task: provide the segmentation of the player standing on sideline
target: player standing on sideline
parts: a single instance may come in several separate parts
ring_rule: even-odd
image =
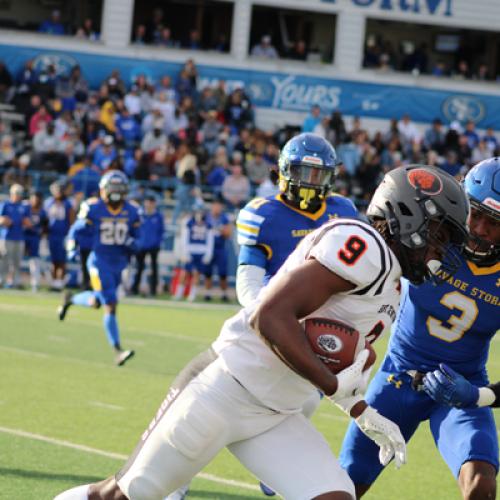
[[[64,302],[58,309],[59,319],[64,320],[68,310],[73,305],[98,308],[104,304],[105,310],[103,322],[108,341],[115,352],[117,365],[121,366],[134,355],[134,351],[122,350],[116,314],[118,300],[117,291],[121,281],[121,275],[128,263],[130,255],[134,247],[140,224],[138,209],[126,200],[128,189],[128,180],[124,172],[113,170],[105,174],[100,181],[100,198],[90,199],[83,203],[72,234],[77,235],[79,231],[92,231],[94,241],[93,248],[87,263],[93,291],[84,291],[73,296],[66,294]],[[74,247],[75,241],[68,241],[68,248]]]
[[[334,318],[347,322],[368,339],[381,322],[389,326],[394,319],[399,300],[399,280],[402,274],[416,284],[435,277],[443,268],[452,275],[459,261],[451,252],[452,244],[462,245],[466,237],[465,227],[469,206],[465,194],[458,183],[445,172],[428,167],[411,166],[396,169],[388,173],[378,188],[368,209],[371,225],[355,219],[332,220],[305,238],[255,301],[225,322],[218,339],[218,357],[179,393],[169,393],[129,460],[118,474],[98,483],[76,487],[58,496],[56,500],[116,499],[147,500],[158,499],[190,479],[226,447],[254,474],[287,499],[353,500],[354,486],[338,463],[325,439],[301,413],[303,404],[318,388],[355,419],[356,424],[380,446],[380,460],[386,465],[393,456],[399,466],[407,459],[403,438],[397,426],[370,407],[353,391],[362,387],[367,350],[362,351],[350,367],[334,375],[314,353],[304,334],[300,321],[308,317]],[[431,185],[441,189],[424,192]]]
[[[200,276],[205,274],[206,266],[212,259],[214,247],[214,233],[211,226],[207,220],[205,207],[202,200],[198,200],[193,207],[193,215],[183,224],[180,235],[182,259],[185,263],[184,268],[179,277],[179,283],[174,296],[175,301],[183,298],[184,292],[188,282],[189,277],[191,277],[191,282],[189,294],[187,300],[191,302],[196,299],[198,285]]]
[[[231,237],[232,233],[232,227],[228,216],[224,211],[224,206],[220,199],[216,198],[212,203],[209,211],[206,216],[207,221],[211,226],[214,233],[214,247],[212,259],[205,268],[205,301],[209,301],[213,298],[212,279],[214,268],[216,268],[219,280],[219,284],[222,294],[221,299],[224,303],[229,301],[227,294],[228,285],[227,278],[228,255],[227,242]]]
[[[330,143],[318,135],[307,133],[292,137],[282,149],[278,165],[280,194],[266,198],[257,198],[251,201],[240,211],[237,221],[237,234],[240,247],[236,284],[237,297],[241,305],[245,307],[255,299],[262,288],[276,272],[302,239],[310,232],[319,227],[328,220],[339,217],[358,217],[358,211],[349,199],[338,195],[329,196],[334,186],[336,168],[340,163],[335,150]],[[217,356],[212,346],[195,358],[184,368],[172,384],[172,390],[182,390],[191,379],[216,359]],[[320,402],[319,393],[315,393],[302,410],[309,419]],[[168,500],[182,500],[187,491],[187,486],[169,496]],[[264,494],[271,496],[275,493],[261,483],[261,488]]]
[[[500,158],[491,158],[478,164],[466,175],[464,186],[471,204],[469,223],[470,236],[457,273],[452,277],[442,269],[437,274],[443,283],[439,286],[428,284],[417,286],[403,281],[401,306],[385,359],[366,392],[366,401],[383,415],[397,423],[408,442],[422,421],[428,420],[437,448],[458,481],[464,499],[494,499],[498,466],[498,438],[492,411],[488,408],[472,408],[478,404],[478,393],[465,397],[462,406],[455,408],[436,403],[421,389],[427,385],[427,391],[438,400],[447,399],[456,404],[460,402],[460,396],[454,394],[453,384],[445,381],[444,377],[456,378],[454,371],[465,377],[474,385],[485,386],[488,382],[485,364],[487,359],[490,341],[500,326],[498,286],[499,282],[500,208]],[[340,457],[341,463],[356,485],[358,496],[364,494],[384,468],[377,462],[377,449],[352,424],[346,434]],[[444,382],[442,390],[433,384],[438,379]],[[441,362],[450,367],[452,371],[445,367],[438,371]],[[422,385],[425,372],[433,372],[425,377],[427,383]]]
[[[29,218],[31,225],[24,229],[25,253],[29,260],[29,266],[31,286],[34,293],[39,290],[41,272],[39,249],[42,235],[47,229],[48,218],[43,206],[43,200],[41,192],[31,192],[29,200],[26,204],[29,208]]]
[[[52,279],[51,288],[55,290],[63,290],[64,284],[66,265],[66,253],[64,241],[75,218],[74,211],[69,200],[67,200],[64,192],[65,186],[60,182],[53,182],[50,187],[50,192],[52,196],[47,199],[44,204],[44,209],[48,218],[48,239],[51,262],[52,262]]]
[[[158,257],[164,233],[164,222],[162,213],[157,208],[156,203],[156,199],[154,195],[146,195],[144,202],[144,206],[141,212],[141,217],[142,221],[138,243],[138,250],[135,256],[137,264],[137,266],[131,291],[132,295],[138,295],[142,274],[144,270],[146,257],[150,256],[151,274],[149,282],[150,293],[151,297],[156,295],[158,284]]]

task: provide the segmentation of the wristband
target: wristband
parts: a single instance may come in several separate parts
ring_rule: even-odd
[[[479,407],[485,407],[490,406],[494,403],[496,398],[495,394],[491,388],[487,387],[480,387],[479,390],[479,396],[476,405]]]

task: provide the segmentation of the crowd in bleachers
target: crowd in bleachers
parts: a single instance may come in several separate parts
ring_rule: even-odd
[[[99,178],[109,169],[122,169],[132,181],[132,196],[140,202],[152,193],[163,207],[171,207],[166,214],[167,227],[173,233],[183,215],[191,213],[196,203],[220,198],[232,216],[255,195],[265,196],[278,192],[274,179],[280,148],[291,135],[300,131],[311,131],[326,137],[335,145],[343,163],[338,172],[336,191],[352,198],[359,207],[363,208],[385,172],[406,163],[424,163],[438,166],[457,176],[462,175],[472,164],[499,152],[494,130],[489,129],[483,135],[476,132],[474,122],[443,124],[438,118],[422,133],[408,115],[394,118],[386,129],[370,135],[358,117],[346,121],[338,109],[330,113],[315,104],[301,126],[289,126],[275,131],[264,131],[255,126],[254,107],[244,88],[227,89],[224,81],[199,89],[196,64],[189,59],[177,74],[166,74],[155,83],[140,75],[132,82],[125,82],[118,71],[113,70],[97,89],[90,89],[79,67],[75,67],[66,75],[56,74],[54,66],[36,71],[31,60],[27,61],[19,74],[11,75],[6,67],[0,64],[2,99],[0,117],[0,170],[4,195],[13,184],[23,186],[26,197],[30,189],[47,196],[49,184],[57,180],[76,211],[81,200],[97,193]],[[23,119],[12,121],[12,114]]]

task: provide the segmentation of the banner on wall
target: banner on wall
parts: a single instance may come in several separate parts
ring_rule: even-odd
[[[280,109],[286,111],[308,111],[313,104],[319,104],[325,113],[337,109],[344,114],[383,119],[399,118],[407,112],[415,122],[429,122],[438,117],[446,124],[458,119],[461,123],[471,119],[480,128],[493,128],[500,131],[500,95],[469,93],[459,93],[442,90],[361,82],[273,72],[235,69],[204,65],[197,65],[199,73],[199,88],[213,84],[222,79],[226,81],[229,90],[243,86],[256,107]],[[36,69],[40,70],[52,63],[60,74],[67,73],[75,64],[79,64],[85,77],[93,89],[97,88],[109,75],[112,69],[118,69],[126,83],[143,73],[153,83],[165,74],[172,75],[173,82],[181,67],[179,63],[92,54],[0,45],[0,56],[14,76],[18,74],[26,60],[34,59]]]

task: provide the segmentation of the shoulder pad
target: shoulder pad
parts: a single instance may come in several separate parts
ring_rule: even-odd
[[[341,211],[338,215],[341,217],[359,216],[359,212],[352,200],[347,197],[334,193],[332,193],[326,200],[329,207],[335,208]]]
[[[353,283],[360,290],[377,281],[384,273],[388,273],[390,269],[389,249],[377,232],[367,224],[356,221],[343,221],[337,218],[334,222],[330,223],[315,231],[309,252],[309,254],[330,270],[344,279]]]
[[[87,203],[89,205],[93,205],[99,202],[100,199],[97,197],[90,197],[92,198],[88,198],[84,203]]]

